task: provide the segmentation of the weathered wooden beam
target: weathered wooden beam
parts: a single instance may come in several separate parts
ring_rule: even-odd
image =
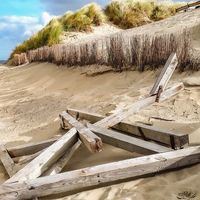
[[[17,147],[8,147],[7,150],[12,158],[15,157],[19,157],[29,155],[31,155],[40,151],[46,148],[47,147],[48,147],[56,141],[58,140],[56,139],[48,139],[50,140],[41,141],[43,142],[28,143],[16,146]]]
[[[44,173],[44,176],[59,174],[67,164],[71,158],[80,146],[81,145],[81,141],[78,141],[78,142],[74,144],[74,146],[70,149],[55,163],[54,163],[52,167]]]
[[[120,181],[124,180],[128,178],[134,178],[149,174],[156,174],[163,171],[175,169],[192,165],[200,162],[200,145],[195,147],[191,147],[175,151],[164,153],[141,157],[120,161],[101,165],[68,172],[50,176],[37,178],[37,179],[28,180],[23,183],[18,183],[8,184],[0,186],[0,199],[15,200],[27,199],[36,197],[40,197],[67,192],[76,192],[76,190],[80,190],[87,189],[90,187],[96,187],[106,183],[106,184],[111,183],[114,181]]]
[[[179,12],[183,10],[186,10],[191,7],[199,6],[200,5],[200,1],[195,1],[197,2],[187,3],[187,5],[183,6],[180,7],[176,9],[176,12]]]
[[[159,89],[163,89],[161,90],[164,91],[173,73],[175,69],[178,64],[178,59],[176,55],[176,53],[172,53],[169,57],[159,76],[156,81],[151,91],[150,90],[150,95],[153,95],[158,93]]]
[[[87,125],[89,129],[95,133],[100,137],[102,138],[103,142],[111,145],[131,152],[135,152],[141,154],[147,154],[160,153],[172,151],[172,149],[158,144],[146,141],[117,132],[118,131],[108,130],[108,129],[92,125],[93,124],[88,123]]]
[[[10,178],[11,177],[16,173],[16,167],[14,162],[10,156],[7,150],[3,144],[1,144],[0,147],[0,159],[6,171]]]
[[[52,165],[55,161],[59,159],[63,152],[64,152],[77,142],[78,138],[77,137],[77,132],[75,128],[72,128],[68,133],[63,136],[56,142],[46,149],[45,151],[19,171],[11,178],[4,183],[13,183],[17,181],[21,182],[26,180],[33,179],[38,177]],[[96,123],[95,124],[103,127],[108,128],[113,126],[120,122],[125,118],[136,113],[143,108],[154,103],[156,99],[156,97],[152,96],[137,102],[131,106],[126,109],[128,110],[122,110],[116,114],[111,115]],[[184,88],[183,84],[179,84],[163,92],[161,96],[161,100],[164,100],[176,94],[182,89]]]
[[[113,125],[113,129],[138,136],[144,139],[145,140],[152,140],[161,143],[165,144],[175,149],[180,148],[189,143],[189,139],[188,134],[178,133],[162,129],[152,126],[141,124],[134,124],[127,122],[121,122],[114,126]],[[90,122],[91,123],[95,123],[100,120],[106,117],[95,113],[91,113],[84,111],[73,109],[67,109],[67,112],[74,117],[78,118],[81,120],[86,120]]]
[[[95,125],[100,126],[107,128],[110,128],[122,121],[126,118],[137,113],[141,110],[155,103],[155,102],[157,98],[156,96],[151,96],[140,100],[128,107],[125,110],[121,110],[116,113],[109,116],[95,123]],[[175,95],[183,89],[184,87],[183,83],[179,83],[174,86],[162,92],[162,93],[160,97],[160,101],[163,101]]]
[[[14,157],[13,160],[15,163],[22,165],[27,163],[31,161],[42,153],[45,149],[42,150],[37,152],[31,155],[29,155],[18,157]]]
[[[97,152],[102,151],[102,146],[103,146],[101,138],[97,136],[91,131],[81,123],[78,121],[73,117],[65,111],[60,114],[61,121],[63,122],[63,126],[69,128],[67,129],[71,129],[73,126],[78,131],[79,135],[80,138],[83,143],[87,147],[89,151],[93,153]]]
[[[53,144],[49,147],[37,157],[28,164],[9,179],[4,183],[11,183],[19,181],[20,182],[27,180],[36,178],[40,176],[43,173],[53,164],[64,154],[64,152],[71,148],[78,140],[78,136],[77,132],[75,128],[73,128]]]

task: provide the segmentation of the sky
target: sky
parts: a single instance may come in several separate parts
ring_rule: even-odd
[[[38,31],[44,27],[53,17],[58,16],[63,14],[69,10],[76,10],[89,3],[94,2],[98,3],[102,6],[106,5],[110,0],[51,0],[0,0],[0,60],[7,60],[13,48],[14,49],[17,44],[19,44],[30,37],[34,33]]]

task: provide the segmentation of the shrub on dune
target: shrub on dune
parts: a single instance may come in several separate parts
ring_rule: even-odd
[[[156,21],[164,19],[175,14],[176,7],[177,8],[181,4],[158,2],[155,0],[150,1],[146,0],[140,0],[142,1],[134,0],[124,0],[123,2],[121,1],[114,1],[107,5],[105,9],[105,13],[110,21],[116,25],[124,29],[131,28],[138,26],[140,26],[146,23],[148,23],[152,21]]]
[[[63,25],[65,31],[84,31],[89,32],[87,31],[92,31],[92,26],[94,25],[98,26],[102,24],[105,20],[105,16],[99,6],[95,4],[90,4],[77,11],[74,13],[70,12],[66,14],[60,19]]]
[[[11,55],[11,59],[12,58],[14,54],[19,54],[26,51],[38,48],[44,46],[50,46],[54,44],[58,44],[60,41],[60,35],[62,32],[62,27],[61,23],[57,20],[54,19],[44,28],[40,31],[31,37],[20,45],[17,46],[13,51]]]

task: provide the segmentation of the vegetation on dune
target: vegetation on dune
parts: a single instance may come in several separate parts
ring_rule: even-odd
[[[11,59],[14,55],[15,54],[19,54],[23,52],[27,52],[29,50],[35,49],[46,45],[50,46],[54,44],[58,44],[60,41],[60,34],[62,33],[63,29],[63,28],[60,22],[59,21],[54,19],[54,20],[51,21],[47,26],[37,33],[21,44],[16,47],[13,51],[11,55]]]
[[[108,18],[109,21],[122,28],[125,29],[136,27],[153,21],[157,21],[163,19],[164,19],[175,14],[175,12],[176,8],[181,5],[179,4],[171,3],[159,3],[155,0],[151,1],[143,0],[139,1],[129,0],[124,0],[123,2],[121,1],[114,1],[107,5],[105,9],[105,13]]]
[[[89,4],[78,11],[74,13],[70,12],[66,13],[60,20],[61,21],[65,31],[92,31],[92,27],[93,25],[98,26],[102,24],[105,20],[105,16],[103,13],[103,12],[99,6],[95,4]]]
[[[90,4],[75,12],[68,12],[63,16],[59,18],[53,20],[45,27],[26,41],[16,47],[11,54],[11,58],[16,54],[18,54],[44,46],[51,46],[60,42],[60,37],[63,31],[83,31],[85,32],[92,31],[92,26],[99,26],[107,20],[121,28],[126,29],[131,28],[155,21],[163,19],[175,14],[176,4],[159,3],[155,0],[150,1],[146,0],[125,0],[123,1],[112,1],[103,11],[97,4]]]

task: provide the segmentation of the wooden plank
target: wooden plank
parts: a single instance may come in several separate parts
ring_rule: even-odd
[[[116,113],[109,116],[95,123],[95,125],[107,128],[109,128],[117,124],[122,121],[126,118],[137,113],[141,110],[155,103],[155,102],[157,98],[156,96],[152,96],[142,99],[128,107],[124,110],[121,110]],[[161,96],[160,97],[160,101],[163,101],[175,95],[181,90],[185,87],[184,86],[183,83],[180,83],[162,92]]]
[[[178,60],[176,54],[177,53],[172,53],[169,57],[165,65],[160,74],[151,91],[150,90],[150,95],[153,95],[158,93],[159,88],[162,88],[162,91],[164,91],[173,73],[175,69],[178,64]]]
[[[102,146],[103,146],[101,138],[100,138],[97,136],[91,131],[81,123],[78,121],[73,117],[65,111],[60,114],[61,121],[63,122],[63,126],[68,128],[69,129],[73,127],[78,131],[79,135],[80,138],[83,143],[87,147],[90,152],[94,153],[102,151]]]
[[[27,199],[36,197],[40,197],[67,192],[74,193],[78,190],[82,190],[87,189],[90,187],[98,187],[103,185],[101,184],[109,184],[115,181],[120,181],[124,180],[128,178],[134,178],[149,174],[156,174],[168,170],[177,169],[181,167],[184,167],[199,163],[200,161],[200,146],[190,147],[188,148],[170,152],[158,154],[130,159],[101,165],[77,170],[50,176],[37,178],[38,179],[29,180],[24,183],[18,183],[8,184],[0,186],[0,199],[14,200]]]
[[[13,161],[4,145],[2,143],[0,146],[0,159],[6,171],[9,176],[10,177],[11,177],[16,173],[16,169],[14,161]]]
[[[165,144],[175,149],[180,148],[189,143],[189,139],[188,134],[178,133],[162,129],[152,126],[150,126],[142,124],[134,124],[127,122],[121,122],[114,126],[113,125],[113,129],[127,133],[129,133],[142,138],[145,140],[152,140],[161,143]],[[74,117],[78,117],[81,120],[86,120],[90,122],[91,123],[95,123],[100,120],[106,117],[95,113],[91,113],[84,111],[73,109],[69,108],[71,109],[67,109],[67,112]]]
[[[7,149],[9,153],[12,158],[15,157],[17,157],[29,155],[36,153],[39,151],[40,151],[46,148],[47,147],[48,147],[56,141],[58,140],[56,139],[48,139],[50,140],[46,140],[41,142],[31,143],[19,145],[15,147],[11,147],[7,148]]]
[[[20,165],[26,164],[27,163],[31,161],[41,154],[45,149],[42,150],[37,152],[31,155],[29,155],[18,157],[14,157],[13,160],[14,162]]]
[[[57,141],[54,143],[38,156],[38,157],[33,160],[22,169],[19,171],[12,177],[5,182],[6,183],[10,183],[18,181],[21,182],[29,179],[33,179],[40,176],[43,173],[53,164],[63,155],[65,151],[71,148],[78,140],[78,136],[77,132],[75,128],[74,128],[69,131]]]
[[[69,132],[63,136],[56,142],[46,149],[45,151],[19,171],[11,178],[4,183],[13,183],[17,181],[21,182],[26,180],[33,179],[38,177],[52,165],[55,161],[59,159],[63,152],[70,148],[76,143],[78,139],[77,136],[77,132],[75,128],[71,128]],[[95,124],[106,128],[113,126],[120,122],[125,118],[138,112],[138,111],[146,106],[153,104],[155,102],[155,98],[156,97],[152,96],[137,102],[128,108],[126,111],[122,110],[116,114],[110,115],[112,116],[107,117],[100,121]],[[161,101],[173,96],[182,89],[184,88],[183,84],[179,84],[163,92],[161,96]]]
[[[196,1],[198,2],[188,3],[187,4],[187,5],[177,8],[176,11],[177,12],[184,10],[186,10],[191,7],[199,6],[200,5],[200,1]]]
[[[135,152],[141,154],[147,154],[160,153],[172,151],[172,149],[158,144],[146,141],[133,137],[123,134],[119,132],[96,126],[93,125],[89,123],[87,125],[89,129],[95,133],[100,137],[102,138],[103,142],[114,146],[131,152]]]
[[[78,142],[74,144],[74,146],[70,149],[55,163],[54,164],[49,170],[44,173],[44,176],[59,174],[67,164],[71,158],[80,146],[81,145],[81,141],[78,141]]]

